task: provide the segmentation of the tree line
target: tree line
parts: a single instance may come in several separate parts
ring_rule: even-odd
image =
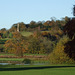
[[[75,32],[74,31],[74,30],[73,28],[73,32],[70,29],[70,28],[72,29],[71,27],[71,24],[68,28],[67,22],[68,24],[71,20],[72,22],[72,19],[66,16],[66,17],[60,20],[55,20],[53,17],[52,19],[45,22],[46,21],[40,21],[38,22],[32,21],[28,24],[22,23],[24,22],[19,23],[19,30],[20,32],[17,32],[17,24],[13,24],[11,28],[7,30],[4,28],[3,27],[0,31],[0,51],[3,52],[8,53],[12,53],[18,56],[22,56],[22,58],[24,53],[35,54],[48,54],[50,59],[49,58],[50,62],[55,63],[60,63],[68,61],[69,62],[73,62],[74,58],[74,54],[71,50],[70,52],[71,48],[70,45],[67,43],[74,38],[74,35],[75,34],[73,34],[71,34]],[[32,32],[33,34],[29,36],[26,36],[28,37],[22,35],[21,32],[23,32],[23,31],[28,32]],[[3,39],[4,39],[7,38],[9,39],[7,40],[2,44]],[[73,38],[70,38],[71,36],[70,37],[69,33],[72,35],[73,35],[72,37]],[[70,32],[68,31],[70,30],[71,31]],[[74,49],[73,50],[74,52]],[[73,59],[70,59],[71,58]]]

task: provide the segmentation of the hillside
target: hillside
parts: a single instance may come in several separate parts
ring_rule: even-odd
[[[23,31],[19,33],[23,34],[22,35],[27,37],[33,34],[32,32]]]

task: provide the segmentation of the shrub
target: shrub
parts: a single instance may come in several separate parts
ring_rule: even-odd
[[[4,48],[4,47],[1,43],[0,48],[0,52],[3,52]]]
[[[31,64],[31,60],[29,59],[24,59],[22,62],[22,63],[27,64]]]

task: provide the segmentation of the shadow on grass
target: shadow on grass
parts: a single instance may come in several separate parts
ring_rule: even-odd
[[[3,68],[5,67],[0,68],[0,71],[16,71],[27,70],[31,70],[36,69],[36,70],[40,69],[44,69],[53,68],[64,68],[71,67],[75,67],[75,66],[41,66],[43,67],[39,66],[41,67],[26,67],[14,68]]]

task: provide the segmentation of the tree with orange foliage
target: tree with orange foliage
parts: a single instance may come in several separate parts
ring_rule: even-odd
[[[9,53],[13,53],[17,55],[17,56],[21,56],[22,58],[24,51],[25,53],[25,42],[24,38],[20,33],[16,32],[14,33],[13,34],[13,39],[9,40],[6,41],[5,45],[4,45],[6,50],[5,51]]]

